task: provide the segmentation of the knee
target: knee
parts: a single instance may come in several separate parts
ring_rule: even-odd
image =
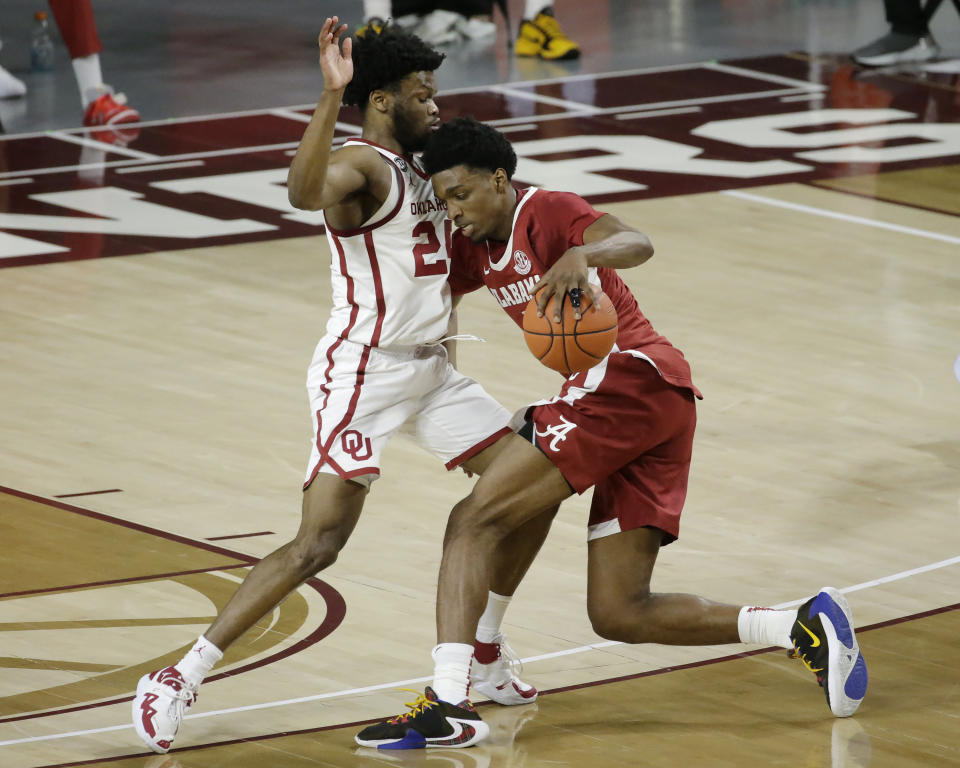
[[[485,539],[499,540],[506,532],[501,524],[499,512],[494,500],[485,500],[475,493],[471,494],[456,504],[452,510],[448,519],[445,537],[445,546],[455,540],[468,539],[476,544]]]
[[[607,640],[634,644],[648,642],[653,633],[653,628],[645,618],[646,594],[626,599],[611,599],[593,600],[588,603],[588,614],[593,630],[600,636]]]
[[[330,533],[324,533],[308,537],[299,535],[289,546],[287,559],[291,569],[298,573],[302,580],[309,578],[332,565],[336,560],[344,542],[339,541],[338,537]]]

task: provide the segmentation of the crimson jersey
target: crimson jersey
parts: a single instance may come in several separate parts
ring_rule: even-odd
[[[569,248],[583,244],[583,231],[603,215],[575,194],[528,187],[519,191],[510,240],[506,243],[487,241],[477,244],[458,231],[452,235],[450,285],[454,295],[470,292],[485,285],[511,318],[521,327],[524,309],[538,280]],[[642,313],[633,295],[613,268],[590,268],[589,275],[590,283],[601,287],[613,303],[618,315],[618,334],[612,354],[629,354],[649,361],[668,383],[691,390],[699,397],[699,393],[692,383],[690,368],[681,351],[656,331]]]

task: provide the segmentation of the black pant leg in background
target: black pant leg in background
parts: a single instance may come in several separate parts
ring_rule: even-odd
[[[884,0],[887,21],[890,23],[893,32],[920,36],[927,34],[928,28],[922,11],[921,0]]]

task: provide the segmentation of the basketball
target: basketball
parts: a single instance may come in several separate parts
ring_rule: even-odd
[[[577,321],[568,293],[562,295],[561,319],[559,323],[554,322],[556,294],[547,303],[542,317],[537,317],[537,299],[532,297],[525,309],[523,319],[524,337],[531,352],[544,365],[567,376],[591,368],[608,355],[616,340],[618,328],[618,317],[612,303],[604,293],[598,292],[594,299],[596,306],[595,312],[589,295],[582,298],[581,319]]]

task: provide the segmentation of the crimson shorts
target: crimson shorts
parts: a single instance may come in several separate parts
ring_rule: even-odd
[[[590,540],[639,527],[654,527],[664,532],[665,545],[679,537],[679,521],[686,494],[696,420],[695,395],[690,389],[673,386],[662,379],[653,363],[637,353],[614,352],[600,364],[567,380],[557,397],[533,405],[527,415],[533,422],[535,443],[558,468],[576,493],[595,487],[588,525]]]

